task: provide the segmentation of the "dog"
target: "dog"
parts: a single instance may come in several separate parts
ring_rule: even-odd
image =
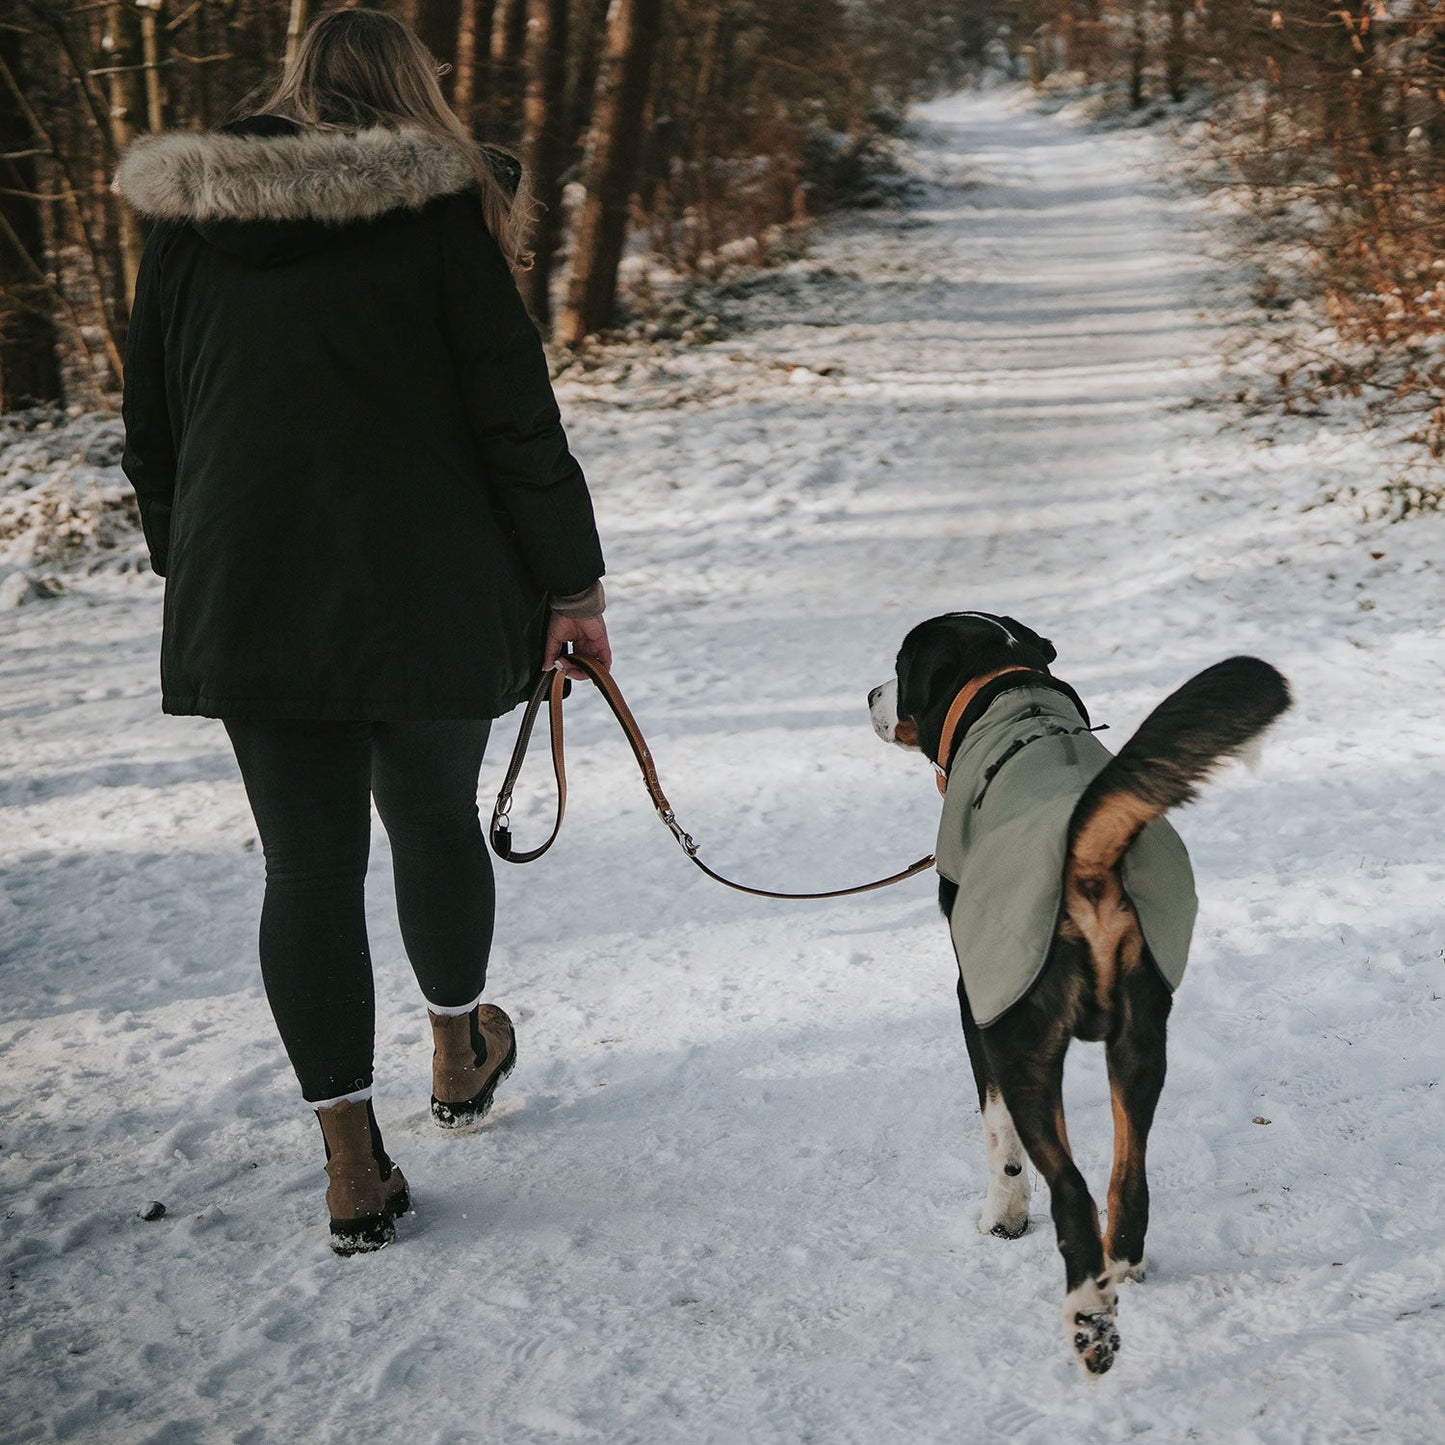
[[[1005,1239],[1019,1236],[1028,1226],[1030,1190],[1025,1154],[1046,1183],[1065,1272],[1064,1326],[1070,1349],[1087,1373],[1105,1374],[1118,1353],[1117,1285],[1143,1277],[1149,1200],[1144,1157],[1165,1075],[1166,1024],[1187,955],[1196,904],[1187,852],[1163,814],[1194,799],[1197,788],[1218,764],[1247,748],[1291,704],[1288,683],[1271,665],[1251,657],[1233,657],[1196,675],[1156,708],[1114,757],[1097,741],[1083,700],[1049,670],[1057,655],[1051,642],[1009,616],[960,611],[926,620],[908,633],[897,656],[895,677],[868,694],[873,727],[882,739],[921,753],[934,765],[945,801],[937,851],[940,907],[949,920],[960,971],[958,999],[987,1142],[988,1189],[978,1228]],[[1072,1038],[1105,1042],[1115,1133],[1106,1230],[1070,1150],[1061,1103],[1064,1056]]]

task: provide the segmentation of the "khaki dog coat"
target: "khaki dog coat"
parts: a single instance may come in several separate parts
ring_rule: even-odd
[[[1079,797],[1112,756],[1091,733],[1074,704],[1058,690],[1025,686],[1002,693],[969,730],[952,760],[936,849],[936,867],[941,876],[959,886],[949,925],[972,1014],[981,1027],[993,1023],[1028,993],[1046,963],[1060,916],[1069,824]],[[1198,905],[1185,845],[1166,820],[1148,823],[1126,853],[1119,868],[1124,889],[1136,909],[1147,947],[1161,976],[1172,992],[1182,980]]]

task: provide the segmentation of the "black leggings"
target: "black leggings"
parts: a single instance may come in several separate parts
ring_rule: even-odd
[[[306,1101],[319,1102],[371,1087],[374,1043],[374,991],[363,900],[371,827],[372,795],[391,844],[398,916],[405,949],[426,1000],[440,1009],[459,1009],[478,997],[484,986],[494,919],[494,880],[477,810],[478,775],[491,724],[484,720],[370,723],[227,719],[226,723],[266,854],[266,888],[260,928],[260,960],[267,998]]]

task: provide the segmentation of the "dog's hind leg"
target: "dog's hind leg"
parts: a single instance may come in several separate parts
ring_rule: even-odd
[[[1105,1045],[1114,1117],[1114,1162],[1109,1186],[1106,1249],[1107,1265],[1115,1281],[1143,1279],[1145,1267],[1145,1240],[1149,1217],[1149,1194],[1146,1173],[1147,1140],[1166,1074],[1166,1022],[1172,1001],[1167,988],[1148,965],[1130,978],[1126,997],[1116,1028]]]
[[[1102,1374],[1112,1366],[1120,1342],[1116,1327],[1116,1286],[1106,1267],[1097,1208],[1061,1134],[1063,1060],[1068,1038],[1049,1039],[1030,1059],[1011,1059],[1013,1067],[1003,1071],[1003,1095],[1030,1159],[1050,1188],[1052,1216],[1066,1272],[1065,1333],[1071,1349],[1083,1367],[1092,1374]],[[996,1053],[990,1029],[989,1051]]]
[[[988,1174],[987,1198],[976,1222],[980,1232],[1003,1238],[1016,1238],[1028,1229],[1031,1190],[1023,1146],[998,1084],[992,1075],[981,1033],[974,1019],[961,978],[957,988],[964,1033],[978,1094],[985,1139]]]
[[[1002,1238],[1017,1238],[1028,1229],[1031,1186],[1025,1163],[1025,1152],[1010,1113],[997,1087],[993,1086],[982,1107],[989,1178],[987,1197],[977,1221],[978,1231]]]
[[[961,976],[956,987],[963,1031],[978,1098],[980,1110],[985,1109],[989,1093],[997,1093],[997,1087],[982,1040],[982,1035],[974,1017]]]

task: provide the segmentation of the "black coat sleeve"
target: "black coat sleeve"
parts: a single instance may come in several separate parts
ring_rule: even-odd
[[[148,238],[141,259],[127,333],[124,366],[123,412],[125,443],[121,464],[136,493],[153,571],[164,577],[167,569],[172,507],[176,475],[176,445],[167,401],[160,289],[160,257],[169,228],[158,225]]]
[[[571,595],[588,589],[605,571],[590,499],[582,471],[568,449],[540,337],[525,308],[498,244],[486,229],[477,197],[464,193],[448,199],[443,214],[442,257],[444,317],[468,419],[490,483],[512,521],[523,557],[540,584],[553,595]]]

